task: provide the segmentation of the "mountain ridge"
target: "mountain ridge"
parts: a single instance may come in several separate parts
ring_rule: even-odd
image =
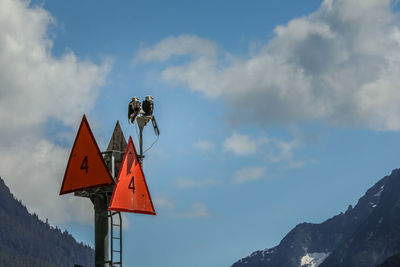
[[[391,174],[381,179],[360,198],[354,208],[350,204],[345,213],[341,213],[330,218],[319,224],[307,223],[298,224],[284,237],[278,245],[272,248],[254,252],[250,255],[234,263],[232,267],[347,267],[374,267],[389,257],[400,251],[400,243],[393,244],[383,251],[374,251],[373,246],[368,243],[374,241],[361,238],[367,234],[371,235],[371,230],[376,228],[383,229],[379,225],[392,219],[400,224],[400,217],[398,218],[392,206],[399,201],[399,215],[400,213],[400,197],[393,193],[397,189],[400,193],[400,169],[394,169]],[[397,236],[400,241],[400,229],[396,228],[393,221],[390,225],[394,229],[390,236]],[[365,255],[364,250],[357,249],[358,245],[370,254]],[[386,213],[385,218],[376,217]],[[384,235],[384,230],[377,234]],[[355,255],[347,253],[351,250]],[[356,237],[357,242],[351,240]],[[378,237],[379,242],[383,241]]]

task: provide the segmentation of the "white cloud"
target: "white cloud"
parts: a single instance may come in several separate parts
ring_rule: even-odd
[[[48,25],[56,22],[54,18],[41,7],[29,7],[29,1],[9,0],[0,0],[0,124],[2,128],[0,132],[0,175],[16,196],[21,199],[30,211],[38,214],[42,219],[48,218],[55,223],[66,223],[70,221],[77,221],[87,223],[92,223],[93,217],[93,209],[90,200],[71,196],[58,196],[69,151],[49,140],[45,133],[45,125],[51,120],[67,126],[76,127],[83,113],[90,111],[93,106],[99,91],[99,87],[104,84],[106,76],[110,68],[109,62],[105,62],[100,66],[87,61],[81,61],[71,50],[58,59],[51,55],[52,41],[47,33]]]
[[[176,180],[176,183],[177,187],[182,188],[199,188],[211,185],[215,185],[220,183],[220,181],[213,179],[192,179],[184,178],[180,178]]]
[[[268,139],[266,138],[261,138],[257,139],[253,138],[247,135],[243,135],[235,132],[230,137],[226,138],[223,145],[225,149],[226,150],[232,152],[237,155],[243,156],[248,155],[255,154],[259,148],[259,146],[268,143]]]
[[[299,148],[301,144],[300,139],[296,138],[292,140],[288,141],[281,140],[276,138],[268,137],[267,136],[256,138],[249,135],[244,135],[234,132],[231,137],[226,138],[223,144],[224,149],[237,155],[242,156],[256,155],[258,156],[262,155],[263,158],[269,163],[286,163],[288,168],[300,168],[304,166],[305,162],[303,161],[296,161],[294,155],[294,151]]]
[[[283,161],[290,161],[293,157],[293,150],[298,147],[299,143],[298,140],[294,140],[289,142],[278,140],[274,140],[275,145],[271,152],[268,156],[268,160],[271,162],[275,163]]]
[[[216,145],[212,142],[208,140],[200,139],[194,143],[194,147],[202,151],[210,151],[214,150],[215,146]]]
[[[209,217],[210,215],[209,211],[208,211],[207,207],[204,203],[198,202],[197,203],[193,203],[190,210],[182,214],[182,217],[190,218],[194,218]]]
[[[287,24],[275,27],[275,37],[258,50],[249,54],[247,58],[230,55],[217,47],[213,41],[194,36],[186,35],[168,38],[154,46],[142,48],[136,58],[143,62],[156,61],[165,61],[174,56],[189,55],[189,59],[167,66],[160,75],[162,80],[173,85],[185,86],[192,90],[201,92],[212,99],[223,98],[230,105],[230,116],[232,124],[242,124],[251,123],[258,124],[298,122],[314,120],[324,120],[334,124],[349,126],[364,126],[381,130],[400,130],[400,93],[398,86],[400,79],[400,39],[399,13],[392,12],[390,0],[325,0],[317,11],[307,16],[291,20]],[[188,44],[199,43],[190,50]],[[198,47],[206,43],[204,51]]]
[[[173,56],[180,56],[190,54],[196,57],[215,57],[217,54],[218,45],[215,42],[203,39],[196,36],[190,35],[182,35],[178,37],[170,37],[165,39],[159,43],[153,48],[142,47],[140,51],[134,61],[134,62],[138,62],[142,61],[146,62],[151,61],[157,61],[161,62],[165,61],[169,59]]]
[[[160,196],[155,198],[154,199],[155,207],[158,208],[164,209],[171,210],[175,208],[174,202],[170,199],[168,197]]]
[[[239,184],[252,181],[260,180],[263,176],[265,174],[266,168],[264,167],[247,167],[237,171],[235,175],[234,182]]]
[[[293,169],[295,169],[303,167],[305,164],[305,162],[303,161],[291,161],[290,163],[289,161],[288,168]]]
[[[195,218],[208,217],[211,215],[210,214],[207,207],[204,203],[200,202],[196,202],[192,204],[189,210],[185,211],[178,211],[174,202],[174,201],[167,197],[163,196],[159,196],[159,197],[154,198],[154,201],[156,210],[160,209],[168,212],[169,215],[174,218]]]

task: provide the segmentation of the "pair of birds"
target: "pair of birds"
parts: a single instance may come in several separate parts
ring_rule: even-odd
[[[149,95],[148,94],[142,104],[138,97],[133,97],[130,103],[129,102],[128,113],[128,118],[131,123],[135,123],[136,117],[140,114],[151,117],[152,122],[155,132],[158,137],[159,133],[159,132],[157,124],[155,119],[153,115],[154,106],[153,97]]]
[[[148,95],[143,102],[143,105],[140,101],[138,97],[133,97],[130,103],[129,102],[128,113],[128,118],[132,124],[134,122],[136,118],[139,114],[143,114],[143,116],[152,116],[154,108],[154,106],[153,97]]]

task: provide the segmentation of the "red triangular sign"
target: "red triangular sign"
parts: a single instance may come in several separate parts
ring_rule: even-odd
[[[156,215],[154,208],[142,168],[140,163],[131,137],[130,136],[129,140],[122,163],[110,203],[109,210],[130,212],[137,213]]]
[[[99,187],[114,184],[114,182],[107,168],[86,118],[85,114],[81,123],[69,158],[60,192],[60,195],[72,192],[95,187]]]

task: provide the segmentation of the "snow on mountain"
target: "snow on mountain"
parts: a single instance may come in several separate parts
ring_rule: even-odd
[[[314,253],[308,253],[304,256],[301,259],[299,267],[317,267],[328,257],[330,253],[320,252],[316,252]]]

